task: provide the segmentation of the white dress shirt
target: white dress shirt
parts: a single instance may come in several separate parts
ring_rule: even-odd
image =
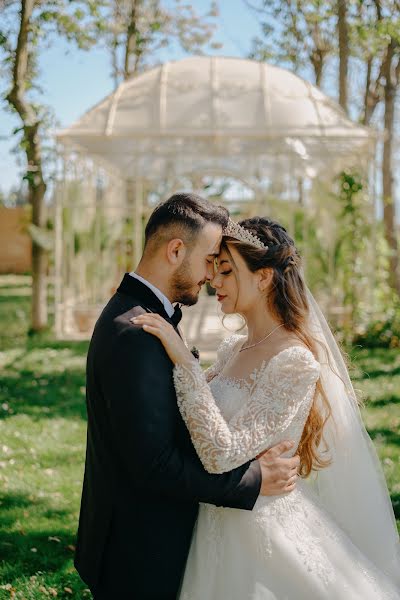
[[[140,276],[134,272],[131,272],[128,274],[141,282],[147,286],[160,300],[163,304],[165,310],[169,317],[170,317],[174,314],[175,310],[172,304],[168,298],[157,288],[145,279]]]

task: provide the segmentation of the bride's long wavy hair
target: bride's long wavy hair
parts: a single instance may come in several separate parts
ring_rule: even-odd
[[[239,252],[251,272],[266,268],[273,270],[271,286],[267,297],[268,309],[284,326],[286,330],[294,333],[317,359],[317,342],[313,337],[307,326],[307,319],[309,311],[305,281],[302,274],[301,259],[294,242],[283,226],[276,222],[262,217],[241,220],[240,225],[258,237],[269,249],[260,249],[227,236],[223,238],[221,248],[226,250],[234,267],[236,266],[229,249],[230,244]],[[320,448],[323,438],[323,429],[331,414],[331,409],[328,398],[319,379],[313,401],[303,432],[298,449],[301,463],[299,473],[304,478],[310,475],[311,471],[319,470],[328,466],[332,462],[321,455]],[[324,454],[327,448],[324,443]]]

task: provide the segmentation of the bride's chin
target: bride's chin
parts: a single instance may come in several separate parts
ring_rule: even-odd
[[[222,306],[221,307],[221,311],[226,315],[230,314],[234,314],[235,311],[228,308],[226,308]]]

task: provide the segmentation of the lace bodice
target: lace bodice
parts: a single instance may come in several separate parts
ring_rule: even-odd
[[[242,380],[229,378],[219,373],[209,384],[211,392],[220,411],[225,421],[229,422],[232,417],[236,414],[245,403],[246,401],[248,390],[248,383]]]
[[[221,374],[222,369],[237,347],[239,336],[232,336],[220,346],[216,363],[205,374],[196,360],[189,365],[176,365],[174,369],[174,379],[179,409],[188,428],[195,448],[206,470],[211,473],[222,473],[233,469],[252,459],[264,450],[283,440],[291,439],[296,443],[291,454],[296,451],[312,402],[321,367],[310,351],[303,347],[293,346],[280,352],[252,373],[250,381],[232,379]]]

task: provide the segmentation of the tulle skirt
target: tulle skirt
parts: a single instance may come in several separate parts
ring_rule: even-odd
[[[400,600],[400,591],[395,583],[364,556],[322,507],[307,484],[300,481],[295,491],[288,495],[275,497],[259,497],[253,511],[248,511],[217,507],[205,504],[201,504],[179,597],[179,600]]]

